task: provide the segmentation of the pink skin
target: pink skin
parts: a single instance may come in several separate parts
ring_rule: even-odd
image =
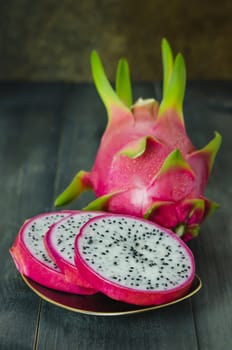
[[[203,196],[213,163],[221,142],[221,136],[217,133],[212,141],[202,149],[198,150],[193,145],[186,132],[183,115],[180,109],[181,105],[171,103],[169,107],[160,108],[158,102],[149,100],[139,101],[133,105],[131,109],[124,107],[113,100],[106,106],[109,117],[107,126],[101,140],[94,164],[90,172],[80,171],[75,180],[57,199],[56,205],[63,205],[77,197],[84,191],[92,189],[99,200],[89,205],[89,209],[105,210],[112,213],[118,213],[131,215],[148,219],[178,233],[185,242],[198,235],[200,225],[204,219],[216,209],[217,205]]]
[[[181,121],[179,116],[177,112],[174,108],[168,108],[165,112],[155,125],[153,129],[153,135],[162,142],[168,147],[172,149],[179,149],[184,157],[196,150],[186,133],[184,122]]]
[[[163,206],[161,210],[152,213],[149,219],[163,226],[173,230],[181,223],[187,228],[189,224],[187,219],[184,221],[180,220],[178,213],[178,207],[183,205],[186,198],[201,198],[209,176],[209,168],[210,154],[198,153],[186,134],[184,124],[174,109],[168,109],[163,117],[157,120],[157,103],[152,108],[148,107],[135,107],[132,113],[127,113],[114,106],[111,111],[112,115],[102,139],[92,171],[86,175],[86,180],[93,188],[97,197],[109,193],[116,193],[109,200],[105,209],[113,213],[123,213],[140,217],[144,217],[151,206],[159,201],[170,202],[172,206]],[[175,169],[157,177],[159,171],[165,159],[175,149],[179,149],[183,157],[192,168],[192,173],[187,169]],[[144,136],[149,136],[147,143],[146,151],[136,159],[132,159],[120,153],[124,147],[130,147]],[[196,217],[195,224],[201,224],[204,216],[204,211]],[[190,233],[182,238],[187,242],[191,237]],[[170,216],[170,208],[174,211],[174,217]]]
[[[89,175],[89,178],[98,197],[99,196],[114,191],[121,186],[127,189],[129,185],[135,187],[141,185],[146,189],[149,185],[150,176],[154,177],[161,167],[164,160],[171,151],[175,149],[179,149],[184,157],[189,153],[195,150],[187,136],[184,127],[180,122],[177,113],[173,110],[168,110],[164,118],[157,121],[156,116],[157,110],[153,111],[147,111],[148,115],[144,122],[143,117],[145,107],[136,107],[133,113],[139,114],[141,108],[143,112],[140,116],[136,118],[132,115],[130,117],[115,107],[112,113],[118,116],[111,120],[102,138],[101,142],[92,171]],[[150,136],[151,138],[145,153],[140,157],[135,160],[129,159],[122,155],[116,154],[132,142],[146,136]],[[137,184],[137,179],[141,182]],[[118,126],[120,121],[120,127]]]
[[[38,283],[47,287],[53,289],[66,292],[71,293],[86,295],[90,295],[96,292],[92,289],[84,288],[74,284],[67,281],[64,274],[58,270],[53,269],[35,258],[28,249],[24,241],[23,237],[25,231],[32,221],[33,221],[47,215],[47,214],[42,214],[32,218],[26,221],[21,228],[12,247],[10,249],[10,253],[15,263],[16,267],[20,273],[30,278]],[[69,215],[75,211],[64,211]]]
[[[85,260],[78,247],[78,243],[80,239],[85,233],[85,226],[98,220],[106,216],[103,215],[99,217],[91,219],[87,224],[83,226],[80,233],[77,237],[75,243],[75,261],[80,271],[89,281],[97,289],[109,297],[113,299],[133,304],[140,305],[157,305],[165,303],[170,302],[182,296],[187,293],[190,288],[194,278],[195,274],[195,267],[194,258],[191,251],[180,238],[171,231],[166,229],[165,230],[173,239],[178,241],[178,242],[187,252],[190,258],[192,269],[191,274],[185,282],[177,287],[176,287],[167,291],[151,291],[131,289],[114,282],[108,280],[101,275],[90,267]],[[121,217],[121,215],[114,214],[114,218],[116,216]],[[145,220],[136,218],[142,222],[145,222]],[[157,225],[155,225],[163,230],[165,229]],[[123,217],[131,217],[126,215]]]
[[[93,289],[93,287],[83,276],[85,275],[80,274],[78,267],[63,257],[63,255],[57,250],[52,241],[52,236],[54,235],[55,231],[59,226],[63,224],[65,225],[65,223],[68,217],[62,219],[57,223],[51,226],[50,230],[48,231],[44,237],[44,243],[47,250],[50,256],[60,269],[66,277],[67,281],[78,285],[82,287],[89,288]],[[75,217],[84,213],[80,211],[80,212],[74,214]],[[96,216],[101,214],[102,213],[96,212]],[[87,214],[89,212],[83,212]],[[94,214],[94,211],[90,213]],[[77,232],[78,236],[79,232]]]
[[[145,218],[171,229],[179,235],[186,241],[197,236],[201,222],[216,209],[217,204],[204,198],[203,194],[217,153],[221,143],[221,135],[215,131],[215,137],[204,148],[197,150],[188,136],[185,126],[183,111],[183,105],[186,81],[186,70],[183,57],[180,53],[174,58],[172,51],[167,41],[163,39],[162,44],[163,76],[163,94],[161,103],[152,98],[146,99],[140,98],[133,104],[128,65],[125,59],[119,62],[116,77],[116,89],[114,90],[108,80],[98,54],[94,50],[91,56],[91,66],[93,79],[97,90],[106,108],[108,117],[107,125],[101,140],[92,169],[88,172],[83,170],[79,171],[71,183],[57,199],[54,205],[61,206],[77,198],[82,192],[92,189],[97,198],[86,207],[90,209],[106,210],[110,212],[137,216]],[[180,217],[183,208],[189,210],[182,221]],[[186,201],[191,201],[190,205],[186,206]]]
[[[92,172],[90,174],[90,180],[95,190],[97,195],[102,195],[112,190],[111,186],[109,184],[109,179],[112,172],[112,161],[116,153],[120,151],[124,146],[128,145],[128,143],[150,134],[152,128],[155,122],[157,110],[148,113],[146,120],[143,120],[139,114],[139,108],[136,108],[137,112],[137,118],[136,120],[131,112],[126,113],[121,111],[122,110],[115,105],[112,109],[112,118],[106,129],[101,141],[101,143]],[[105,167],[101,167],[103,163]]]

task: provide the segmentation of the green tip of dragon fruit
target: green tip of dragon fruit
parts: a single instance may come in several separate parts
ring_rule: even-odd
[[[162,54],[163,72],[163,96],[165,96],[169,83],[171,78],[173,67],[173,56],[171,48],[167,40],[164,38],[162,41],[161,50],[162,48]]]
[[[183,123],[183,114],[182,110],[186,83],[186,69],[184,59],[181,53],[177,54],[176,58],[174,60],[171,48],[167,40],[163,38],[161,47],[162,51],[163,73],[163,98],[160,106],[159,113],[159,117],[165,114],[165,111],[170,108],[174,108],[178,113],[180,118]]]
[[[126,61],[122,59],[119,61],[117,73],[117,88],[119,96],[112,87],[107,77],[103,66],[99,56],[97,52],[94,49],[91,54],[91,66],[93,79],[97,90],[108,112],[109,119],[111,113],[111,109],[115,105],[122,109],[127,107],[124,101],[126,101],[126,103],[130,103],[131,96],[130,85],[130,81],[129,68]]]
[[[186,83],[186,69],[183,56],[179,52],[175,57],[167,40],[163,38],[161,46],[163,69],[163,95],[160,103],[151,97],[145,99],[141,98],[133,102],[129,65],[125,58],[120,59],[116,70],[115,89],[111,84],[107,77],[101,60],[97,52],[93,51],[91,55],[91,65],[93,80],[100,97],[105,105],[108,116],[108,122],[99,147],[93,167],[89,172],[79,171],[71,183],[57,199],[55,204],[59,206],[66,204],[79,196],[85,191],[90,189],[94,191],[97,198],[86,206],[85,210],[104,210],[115,213],[127,214],[148,219],[172,230],[185,241],[189,240],[197,236],[202,222],[217,209],[218,205],[204,196],[205,189],[214,163],[215,158],[221,144],[221,135],[215,131],[215,136],[203,149],[196,149],[186,132],[183,111],[183,105]]]
[[[124,102],[126,106],[130,108],[132,105],[133,101],[131,83],[129,67],[128,63],[126,59],[120,59],[118,63],[117,71],[116,76],[116,93],[120,100]]]

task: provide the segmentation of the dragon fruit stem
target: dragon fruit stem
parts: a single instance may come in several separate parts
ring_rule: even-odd
[[[126,110],[128,109],[118,96],[112,87],[107,77],[106,76],[104,69],[99,56],[95,50],[91,52],[91,66],[93,79],[97,90],[107,110],[109,121],[111,116],[110,110],[111,112],[111,107],[112,105],[116,105],[121,108]]]
[[[171,77],[173,69],[173,56],[171,48],[168,42],[165,38],[163,38],[162,43],[161,50],[162,48],[162,54],[163,72],[163,96],[165,96],[167,90]]]
[[[183,104],[186,82],[186,71],[185,64],[183,56],[179,53],[176,57],[174,63],[172,74],[167,87],[165,87],[165,93],[162,100],[160,107],[158,118],[162,118],[162,117],[168,109],[174,109],[177,111],[182,124],[184,123],[183,116]]]
[[[128,63],[126,59],[123,58],[119,60],[117,68],[116,79],[116,92],[118,96],[125,104],[127,107],[131,108],[133,102],[132,93],[131,83],[129,67]]]
[[[83,210],[88,211],[97,211],[104,210],[106,209],[109,202],[114,196],[123,191],[116,191],[102,196],[97,198],[90,202],[87,206],[83,208]]]
[[[132,159],[135,159],[142,155],[145,151],[147,146],[147,140],[152,138],[148,136],[146,136],[134,141],[132,147],[130,144],[129,147],[124,147],[118,154],[126,156]]]
[[[215,137],[203,148],[194,152],[193,155],[194,156],[200,156],[203,154],[208,154],[209,158],[208,163],[209,175],[212,170],[216,155],[221,145],[222,138],[220,134],[219,133],[215,131]]]
[[[193,172],[191,168],[187,162],[186,162],[182,156],[180,151],[177,149],[176,149],[170,153],[164,161],[164,162],[160,170],[156,175],[156,177],[159,175],[164,174],[171,169],[177,169],[179,168],[184,169],[190,172],[190,173],[194,173]]]
[[[56,198],[55,202],[55,206],[62,206],[67,204],[72,201],[82,193],[87,190],[92,188],[92,186],[88,179],[89,172],[83,171],[83,170],[78,172],[72,181],[64,191]]]

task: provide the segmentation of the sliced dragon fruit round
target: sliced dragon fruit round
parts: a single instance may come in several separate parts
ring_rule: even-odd
[[[85,212],[81,211],[69,216],[64,218],[57,223],[51,226],[50,230],[46,234],[44,238],[44,243],[49,254],[63,273],[64,273],[68,281],[72,282],[84,287],[88,288],[92,287],[90,283],[81,275],[74,261],[74,243],[76,236],[80,233],[80,229],[86,222],[92,218],[103,214],[100,212]]]
[[[20,273],[45,286],[54,289],[67,292],[86,295],[95,293],[95,290],[81,287],[66,280],[65,276],[51,259],[47,252],[43,242],[43,238],[50,226],[63,218],[71,215],[74,211],[63,211],[59,212],[45,213],[36,216],[26,221],[20,230],[13,245],[10,249],[10,253],[15,263],[16,267]]]
[[[195,273],[195,269],[194,258],[190,250],[182,240],[177,237],[174,233],[151,222],[133,217],[116,214],[95,217],[87,222],[81,229],[75,241],[75,261],[80,271],[91,284],[97,289],[111,298],[133,304],[142,305],[156,305],[175,300],[185,294],[189,289],[193,281]]]

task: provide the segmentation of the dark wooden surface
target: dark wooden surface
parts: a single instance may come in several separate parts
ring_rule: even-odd
[[[188,84],[185,102],[185,116],[188,132],[197,147],[203,146],[213,135],[214,130],[218,130],[223,136],[223,143],[207,188],[207,195],[221,204],[221,209],[203,224],[200,236],[189,244],[196,258],[197,272],[203,280],[203,288],[196,296],[179,304],[167,308],[133,316],[105,317],[84,315],[65,310],[41,300],[24,284],[13,263],[8,251],[16,236],[18,229],[26,218],[47,210],[53,210],[53,200],[69,181],[78,169],[90,169],[93,162],[98,145],[106,120],[105,111],[92,85],[86,84],[39,83],[2,83],[0,85],[0,252],[0,350],[28,349],[51,350],[75,349],[82,350],[134,349],[187,350],[230,350],[232,346],[232,276],[231,187],[232,115],[232,82],[194,82]],[[142,96],[147,97],[156,96],[159,100],[161,91],[158,83],[137,84],[135,86],[135,97]],[[91,194],[87,194],[69,208],[80,208],[93,198]]]

